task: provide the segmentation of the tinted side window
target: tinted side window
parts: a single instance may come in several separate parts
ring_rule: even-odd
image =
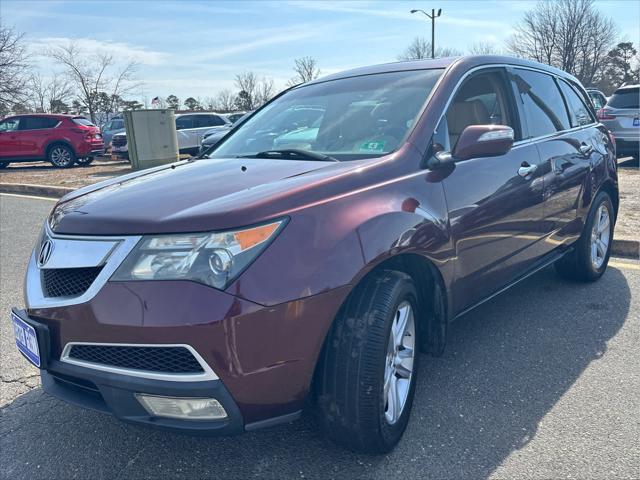
[[[179,130],[184,129],[193,128],[193,116],[188,115],[186,116],[178,117],[176,120],[176,128]]]
[[[519,131],[510,106],[510,96],[503,77],[499,72],[493,71],[474,75],[467,80],[458,91],[450,105],[443,120],[437,130],[438,134],[434,141],[439,144],[447,151],[453,149],[460,135],[465,128],[471,125],[483,125],[490,124],[512,126],[517,137]]]
[[[564,81],[561,80],[559,83],[563,94],[567,102],[572,126],[574,127],[586,125],[593,123],[593,119],[590,114],[589,109],[580,98],[573,88]]]
[[[40,117],[22,117],[20,124],[20,130],[27,130],[54,128],[59,122],[59,120],[54,118]]]
[[[124,121],[122,120],[113,120],[111,126],[111,128],[112,130],[124,128]]]
[[[203,127],[208,127],[224,125],[225,123],[223,119],[216,115],[199,115],[194,118],[194,128]]]
[[[570,128],[570,124],[568,114],[561,94],[552,76],[543,73],[527,70],[515,69],[514,79],[522,100],[528,127],[528,138],[546,135]]]

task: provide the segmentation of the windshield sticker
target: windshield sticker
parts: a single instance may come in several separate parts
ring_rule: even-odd
[[[366,142],[362,144],[359,148],[360,153],[361,152],[379,152],[384,151],[385,141],[369,141],[371,142]]]

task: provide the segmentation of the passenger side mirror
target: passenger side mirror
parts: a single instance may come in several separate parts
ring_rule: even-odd
[[[463,160],[467,160],[472,158],[498,156],[508,153],[512,147],[514,140],[514,132],[511,127],[502,125],[472,125],[466,127],[462,132],[451,154],[454,161]]]

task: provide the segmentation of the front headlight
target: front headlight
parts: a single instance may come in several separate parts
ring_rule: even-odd
[[[186,234],[174,234],[147,236],[143,237],[111,278],[112,281],[152,280],[189,280],[205,284],[220,289],[226,288],[268,245],[284,224],[284,219],[267,224],[234,231]]]

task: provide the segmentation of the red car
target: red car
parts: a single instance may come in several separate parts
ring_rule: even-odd
[[[80,116],[57,114],[30,114],[8,117],[0,121],[0,168],[5,168],[12,162],[47,160],[56,168],[67,168],[72,166],[76,163],[83,165],[91,163],[94,155],[103,153],[104,147],[103,139],[99,129],[84,117]]]

